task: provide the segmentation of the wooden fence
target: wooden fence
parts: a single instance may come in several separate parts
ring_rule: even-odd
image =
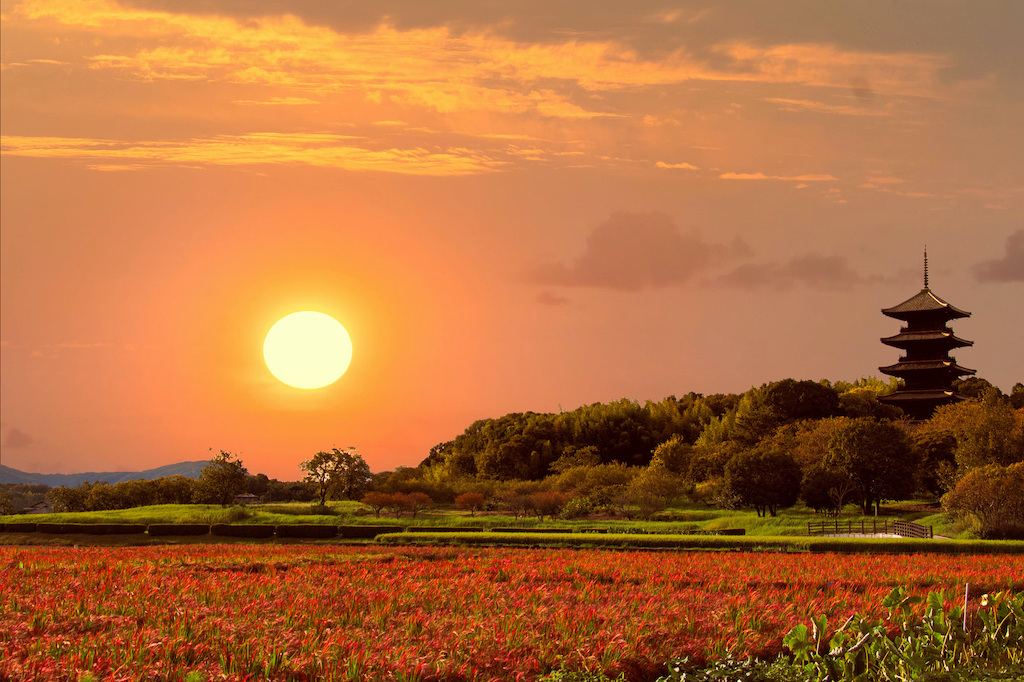
[[[896,535],[904,537],[929,539],[933,538],[933,527],[905,521],[882,519],[875,519],[855,521],[850,520],[843,522],[837,519],[830,521],[808,522],[808,536],[851,534],[858,534],[871,535],[875,534]]]

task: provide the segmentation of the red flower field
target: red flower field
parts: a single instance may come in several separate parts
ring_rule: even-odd
[[[1022,589],[1024,570],[1020,558],[1009,556],[888,556],[726,553],[670,553],[551,549],[464,549],[240,545],[135,548],[0,548],[0,680],[78,680],[87,673],[97,680],[321,680],[532,680],[558,668],[626,673],[632,679],[654,679],[666,661],[679,656],[772,655],[781,651],[781,637],[793,626],[821,613],[838,620],[855,612],[881,614],[880,600],[896,585],[906,585],[915,595],[946,588],[949,599],[962,599],[964,582],[989,590]]]

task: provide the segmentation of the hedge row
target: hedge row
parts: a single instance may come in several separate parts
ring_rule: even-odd
[[[406,533],[389,535],[379,538],[379,542],[392,545],[411,544],[516,545],[594,548],[675,549],[711,549],[753,551],[863,553],[1024,554],[1024,541],[976,541],[838,538],[821,539],[791,536],[766,537],[762,536],[673,535],[572,533],[553,534],[543,533],[489,533]]]
[[[35,531],[52,534],[80,534],[103,535],[128,534],[142,534],[146,532],[146,526],[142,524],[109,524],[35,523]],[[5,530],[8,530],[7,526],[20,524],[5,524]]]
[[[151,524],[148,528],[148,534],[158,536],[182,536],[205,535],[210,533],[211,526],[207,524]]]

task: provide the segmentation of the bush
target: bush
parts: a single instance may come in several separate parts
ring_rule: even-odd
[[[308,538],[328,538],[337,536],[338,527],[331,525],[300,524],[296,525],[278,525],[276,528],[276,533],[278,537]]]
[[[591,500],[586,497],[574,497],[567,502],[562,510],[562,517],[566,519],[574,519],[589,516],[594,511],[594,506]]]
[[[53,534],[61,534],[65,532],[66,524],[52,523],[36,523],[36,530],[37,532]]]
[[[182,536],[205,535],[210,533],[211,527],[209,524],[149,524],[147,531],[150,536]]]
[[[275,526],[253,524],[249,525],[243,524],[213,524],[210,529],[213,535],[222,536],[252,538],[267,538],[273,536],[275,531]]]
[[[1024,539],[1024,461],[1007,467],[992,465],[976,468],[964,476],[953,489],[942,498],[943,507],[954,517],[972,519],[980,537],[995,539]]]
[[[403,526],[385,525],[356,525],[344,526],[337,527],[337,536],[348,539],[371,539],[375,538],[379,535],[391,533],[401,533],[405,530]]]

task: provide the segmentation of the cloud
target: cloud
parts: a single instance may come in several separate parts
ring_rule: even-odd
[[[827,174],[810,174],[790,176],[767,175],[761,172],[749,173],[726,172],[719,175],[719,179],[736,180],[774,180],[804,182],[832,182],[838,180],[834,176]]]
[[[16,428],[9,428],[3,438],[3,446],[9,448],[22,448],[27,447],[33,444],[34,440],[31,435]]]
[[[749,248],[741,242],[725,245],[707,242],[696,232],[681,233],[670,218],[660,213],[636,213],[618,212],[596,227],[588,238],[582,255],[571,264],[557,263],[543,265],[534,272],[531,279],[536,283],[550,286],[589,287],[631,291],[681,284],[732,258],[748,254]]]
[[[657,168],[672,169],[699,170],[699,167],[685,162],[677,163],[670,163],[659,161],[655,165]]]
[[[409,148],[370,149],[360,138],[326,133],[255,133],[243,135],[222,135],[214,137],[172,141],[143,141],[134,143],[100,139],[3,136],[0,141],[4,155],[43,158],[99,159],[106,163],[91,165],[97,170],[111,171],[117,165],[114,161],[124,162],[125,169],[145,168],[140,162],[182,165],[213,165],[236,166],[271,164],[297,164],[360,171],[374,171],[418,175],[447,176],[476,174],[497,170],[507,163],[480,151],[458,148],[437,149]]]
[[[1001,258],[980,262],[972,268],[975,278],[980,282],[1024,282],[1024,229],[1015,232],[1007,238],[1005,255]]]
[[[792,112],[810,111],[818,113],[853,116],[883,117],[892,116],[891,110],[868,109],[849,105],[835,105],[809,100],[803,100],[779,98],[765,98],[766,101],[782,105],[782,110]]]
[[[544,291],[537,295],[536,300],[539,303],[551,306],[559,306],[566,305],[570,302],[569,299],[553,292],[548,291]]]
[[[821,256],[814,253],[795,257],[786,263],[754,263],[742,265],[730,272],[717,278],[713,283],[722,286],[749,289],[763,288],[786,289],[801,286],[832,291],[849,290],[867,280],[852,268],[844,256]]]

